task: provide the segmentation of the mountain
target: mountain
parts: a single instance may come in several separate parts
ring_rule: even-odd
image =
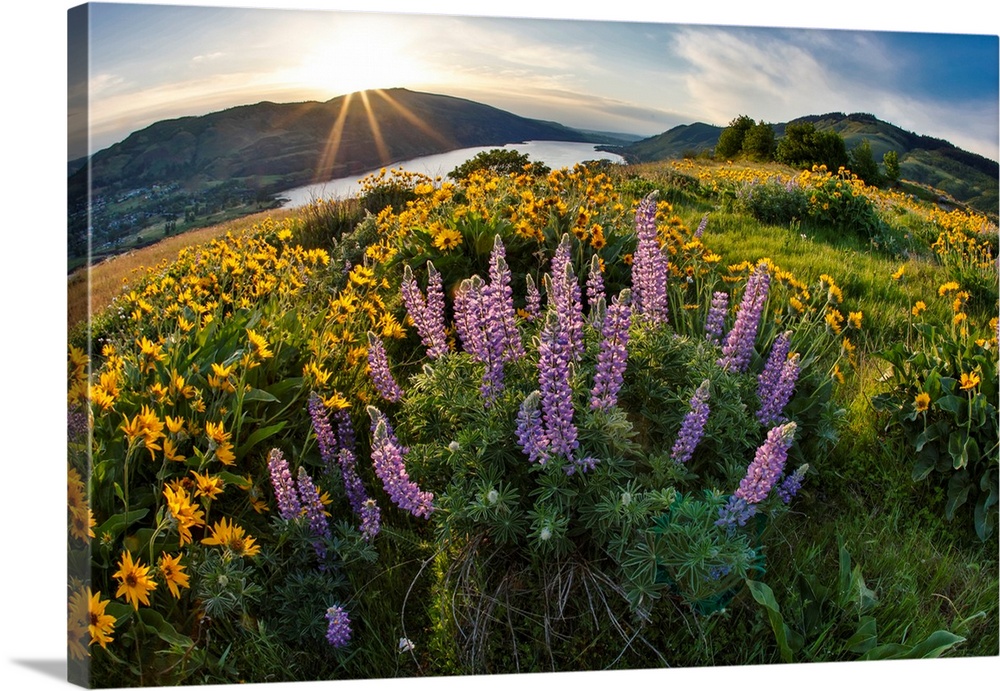
[[[525,118],[486,105],[454,97],[416,92],[402,88],[355,93],[323,102],[284,104],[268,102],[236,107],[206,115],[160,121],[95,154],[91,159],[93,195],[108,190],[175,184],[186,185],[252,179],[278,189],[345,176],[404,160],[470,146],[490,146],[530,140],[588,141],[582,133],[558,124]],[[86,195],[86,170],[78,169],[69,178],[71,208]]]
[[[698,122],[690,125],[679,125],[665,132],[625,146],[603,146],[599,149],[621,154],[630,162],[647,162],[682,158],[687,155],[692,155],[713,150],[723,128]]]
[[[865,113],[847,114],[836,112],[822,115],[808,115],[783,123],[773,125],[777,139],[782,137],[788,124],[811,123],[819,130],[833,130],[843,138],[849,151],[867,138],[876,161],[880,161],[886,151],[895,150],[899,158],[902,179],[944,192],[955,199],[987,213],[996,214],[998,205],[998,163],[980,155],[963,150],[947,141],[910,132]],[[622,155],[631,162],[650,162],[712,152],[724,128],[700,123],[675,127],[661,134],[621,147],[601,147]]]

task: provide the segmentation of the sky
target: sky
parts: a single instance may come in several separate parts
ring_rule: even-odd
[[[402,87],[469,98],[528,117],[557,121],[568,126],[652,136],[677,125],[701,122],[724,126],[741,113],[770,123],[834,111],[871,113],[909,131],[941,138],[997,161],[998,157],[998,39],[996,35],[874,30],[733,26],[661,21],[515,18],[429,14],[276,9],[252,0],[238,7],[93,4],[90,22],[90,70],[71,91],[90,95],[90,153],[97,151],[158,120],[206,113],[257,101],[321,101],[362,89]],[[81,140],[70,145],[70,159],[89,150]]]
[[[0,362],[4,362],[5,412],[4,458],[15,490],[0,503],[0,525],[6,526],[0,589],[6,596],[0,676],[10,688],[65,689],[65,558],[60,548],[65,539],[65,443],[59,430],[65,410],[65,197],[67,145],[66,14],[73,0],[33,0],[19,3],[0,25],[0,64],[4,65],[2,124],[4,165],[0,167],[0,183],[7,194],[4,217],[4,264],[0,276],[4,323]],[[471,7],[469,0],[420,0],[420,11],[443,16],[460,14],[686,24],[703,31],[711,25],[797,27],[848,30],[1000,34],[1000,18],[985,13],[983,0],[908,1],[904,13],[892,8],[900,3],[846,0],[822,4],[798,0],[679,2],[547,0],[513,0]],[[758,80],[717,77],[696,96],[687,94],[681,81],[670,81],[666,69],[632,80],[644,61],[640,43],[620,40],[615,51],[598,60],[595,45],[562,61],[562,73],[550,73],[548,85],[620,101],[624,106],[661,110],[723,125],[742,111],[757,119],[780,119],[822,109],[811,102],[789,106],[790,115],[770,113],[797,92],[814,93],[822,84],[836,84],[833,64],[855,64],[859,49],[854,42],[819,54],[825,72],[793,87],[780,75],[791,54],[805,56],[811,43],[790,47],[766,81],[769,95],[745,106],[733,96]],[[995,678],[1000,672],[1000,656],[953,660],[638,671],[627,673],[518,677],[519,688],[549,688],[555,679],[589,690],[613,683],[689,685],[735,682],[748,688],[801,689],[804,681],[815,688],[860,688],[903,683],[909,691],[944,688],[959,678]],[[909,88],[908,96],[891,112],[859,100],[832,106],[836,110],[868,110],[912,131],[962,142],[961,135],[991,143],[996,161],[997,136],[996,53],[973,66],[992,71],[993,90],[977,97],[993,103],[984,107],[971,98],[951,108],[934,97],[935,87],[973,95],[948,71],[969,63],[970,57],[954,53],[941,54],[908,71],[911,78],[932,77],[928,86]],[[119,60],[118,77],[139,82],[159,78],[165,104],[189,105],[170,84],[193,80],[180,64],[159,70],[151,57],[175,50],[184,37],[204,36],[198,50],[185,55],[192,63],[222,62],[223,54],[251,49],[251,35],[230,30],[210,41],[209,27],[187,26],[179,37],[164,30]],[[404,12],[414,4],[403,0],[212,0],[213,5]],[[410,691],[465,689],[469,680],[455,677],[391,682],[346,681],[267,685],[267,691],[317,689],[389,688]],[[596,93],[565,85],[580,67],[619,59],[631,68],[603,80],[609,91]],[[700,40],[692,29],[687,54],[702,52],[730,70],[753,62],[730,42]],[[275,64],[293,65],[303,37],[278,37],[260,49]],[[507,55],[507,75],[534,73],[533,54]],[[880,76],[880,86],[869,86],[868,97],[891,101],[901,82]],[[566,59],[561,29],[533,49]],[[476,686],[488,691],[509,687],[508,677],[478,677]],[[698,98],[714,103],[719,115],[682,105]],[[367,62],[380,58],[369,49],[387,39],[364,41]],[[478,33],[485,54],[499,37]],[[660,93],[663,106],[649,105],[645,93]],[[229,78],[236,90],[252,76]],[[576,111],[570,108],[565,124],[576,124]],[[126,85],[107,80],[106,93]],[[463,62],[454,64],[471,73],[476,64]],[[141,102],[137,92],[118,103]],[[887,67],[864,68],[882,76]],[[175,5],[190,6],[190,0],[172,0]],[[205,93],[224,90],[217,83]]]

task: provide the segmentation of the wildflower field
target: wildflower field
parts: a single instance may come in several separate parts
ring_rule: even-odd
[[[597,163],[553,172],[532,166],[508,175],[477,169],[454,181],[389,169],[365,179],[358,199],[317,202],[300,212],[253,220],[122,278],[121,291],[71,332],[68,347],[68,650],[71,680],[100,687],[983,656],[998,655],[997,218],[930,206],[894,190],[868,187],[849,172],[687,160],[639,167]]]

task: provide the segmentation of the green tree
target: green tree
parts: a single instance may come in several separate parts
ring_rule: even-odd
[[[754,126],[754,122],[749,116],[741,115],[731,121],[728,127],[723,130],[715,147],[715,158],[720,159],[729,159],[735,157],[743,150],[744,140],[749,130]]]
[[[897,152],[894,150],[888,150],[883,156],[883,165],[885,177],[889,184],[894,186],[898,184],[901,176],[900,166]]]
[[[854,147],[849,154],[849,166],[852,172],[867,184],[879,187],[882,183],[882,176],[878,166],[873,155],[870,143],[867,139],[863,139],[861,143]]]
[[[482,170],[487,170],[502,175],[524,171],[526,167],[530,167],[531,172],[537,175],[547,175],[551,170],[543,164],[531,162],[528,155],[515,150],[503,149],[493,149],[478,154],[460,165],[450,172],[449,176],[456,180],[465,179],[475,172]]]
[[[747,131],[742,144],[742,150],[744,154],[758,161],[770,161],[774,159],[776,148],[776,139],[772,125],[761,120]]]
[[[796,123],[787,125],[784,136],[777,142],[776,157],[778,161],[797,167],[810,167],[815,164],[825,165],[828,169],[835,172],[838,168],[849,164],[849,159],[843,137],[831,130],[818,131],[813,123]]]

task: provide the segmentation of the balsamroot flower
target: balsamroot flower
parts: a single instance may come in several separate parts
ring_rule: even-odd
[[[705,327],[705,333],[706,339],[714,345],[718,345],[723,334],[726,314],[728,310],[729,300],[728,292],[719,291],[714,293],[706,320]]]
[[[120,584],[115,596],[120,598],[124,595],[127,600],[137,611],[140,603],[150,606],[149,593],[157,588],[157,583],[149,576],[150,566],[144,566],[138,558],[134,562],[130,551],[126,550],[121,556],[118,571],[112,575]]]
[[[733,328],[730,332],[723,347],[723,356],[718,361],[718,365],[731,372],[745,372],[749,364],[753,351],[760,320],[768,294],[770,277],[766,264],[761,262],[749,277]]]
[[[702,436],[710,411],[708,404],[710,381],[705,379],[698,388],[690,401],[690,410],[686,414],[671,452],[671,458],[675,463],[684,464],[692,457],[694,451]]]
[[[334,647],[339,648],[346,646],[350,640],[352,633],[350,620],[348,614],[340,605],[328,608],[325,615],[328,623],[326,638],[329,644]]]
[[[434,509],[432,493],[423,491],[410,479],[404,464],[404,457],[408,450],[400,445],[385,415],[373,406],[368,406],[367,411],[371,419],[372,439],[372,449],[371,453],[374,469],[390,499],[398,506],[417,517],[428,518]]]
[[[797,426],[793,421],[773,428],[769,431],[765,443],[758,448],[754,459],[749,466],[746,474],[733,496],[744,500],[749,504],[756,504],[764,500],[782,473],[787,457],[787,452],[794,438]]]
[[[635,313],[642,319],[648,321],[654,326],[668,322],[668,304],[666,288],[669,269],[667,258],[663,252],[657,239],[656,216],[656,191],[645,197],[640,203],[636,213],[635,222],[638,241],[633,259],[632,274],[632,288]]]
[[[590,405],[592,409],[607,409],[617,405],[617,395],[623,382],[623,378],[627,362],[627,349],[631,319],[631,290],[625,289],[612,299],[611,305],[607,308],[602,327],[602,337],[591,395]]]
[[[435,268],[432,263],[428,262],[428,283],[426,299],[418,286],[409,265],[404,265],[404,274],[401,286],[401,294],[408,313],[413,321],[422,342],[427,348],[427,356],[433,360],[449,351],[445,333],[444,300],[441,275]]]
[[[370,330],[368,336],[369,345],[368,352],[368,359],[371,377],[378,392],[383,399],[392,402],[397,402],[402,398],[403,392],[394,379],[389,368],[388,358],[382,340]]]
[[[270,453],[268,459],[268,468],[278,507],[279,516],[286,520],[294,520],[301,515],[302,510],[294,480],[290,472],[288,463],[279,449],[275,448]]]

